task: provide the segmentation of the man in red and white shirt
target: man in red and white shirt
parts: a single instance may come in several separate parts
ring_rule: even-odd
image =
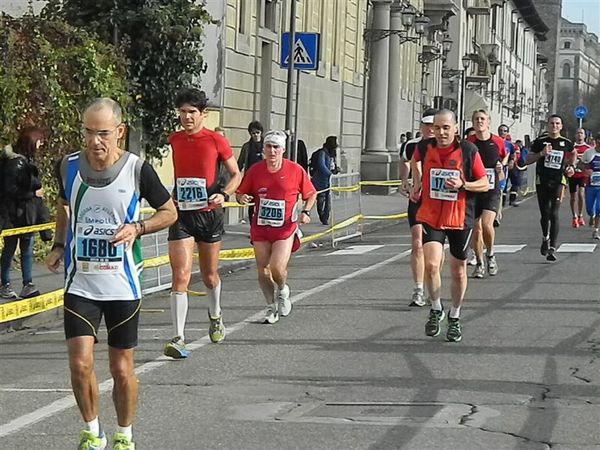
[[[196,89],[186,89],[178,95],[175,102],[183,130],[172,134],[168,140],[171,145],[175,179],[173,194],[177,205],[178,220],[169,230],[168,242],[170,263],[172,270],[171,313],[174,329],[174,338],[165,345],[164,354],[176,359],[185,358],[189,355],[185,345],[184,331],[188,308],[188,286],[190,282],[194,248],[197,243],[202,280],[207,289],[209,325],[209,336],[212,342],[219,343],[224,339],[225,334],[220,303],[221,283],[217,272],[221,239],[224,229],[224,212],[222,207],[240,183],[241,175],[229,144],[225,137],[204,127],[205,111],[208,103],[205,93]],[[221,164],[231,176],[225,185],[219,176]]]
[[[498,267],[494,252],[495,230],[493,224],[498,212],[501,196],[500,181],[504,179],[504,167],[507,163],[508,156],[503,139],[490,132],[490,117],[487,111],[480,109],[472,114],[472,122],[476,133],[468,137],[467,141],[473,143],[477,148],[488,177],[489,191],[475,194],[475,224],[473,238],[473,247],[477,262],[472,277],[482,279],[486,271],[486,266],[483,261],[483,249],[484,243],[487,251],[487,271],[492,277],[498,273]]]
[[[300,244],[298,224],[310,223],[310,211],[316,200],[317,193],[306,172],[299,164],[283,158],[286,142],[286,134],[282,131],[270,131],[264,135],[263,148],[264,160],[253,165],[245,174],[241,183],[236,192],[237,201],[242,204],[255,202],[254,214],[251,220],[250,238],[254,247],[260,287],[265,297],[268,306],[264,322],[274,324],[282,317],[289,315],[291,311],[290,290],[287,284],[287,268],[292,252],[297,250]],[[304,202],[299,216],[296,207],[299,194]]]
[[[591,146],[585,142],[586,134],[585,130],[582,128],[578,128],[575,133],[575,137],[574,148],[576,152],[575,173],[568,180],[570,199],[570,206],[572,214],[572,227],[577,228],[581,226],[585,226],[585,221],[583,217],[583,210],[585,197],[584,192],[585,186],[587,179],[585,172],[579,167],[581,166],[580,162],[583,155]]]

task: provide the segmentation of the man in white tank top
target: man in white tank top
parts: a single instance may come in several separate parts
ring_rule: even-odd
[[[132,437],[132,426],[137,400],[138,383],[134,371],[133,349],[137,344],[137,330],[141,300],[140,277],[143,263],[138,239],[142,234],[155,232],[171,225],[176,219],[176,210],[169,194],[150,165],[136,156],[119,148],[118,141],[124,136],[125,128],[120,107],[115,101],[106,98],[93,101],[85,111],[83,118],[83,131],[86,149],[64,157],[57,172],[59,191],[54,244],[46,259],[46,266],[54,272],[58,271],[61,259],[65,259],[64,323],[73,391],[85,425],[79,436],[79,449],[100,450],[106,448],[107,440],[98,418],[99,393],[94,370],[94,348],[102,315],[108,331],[109,364],[114,382],[113,395],[118,422],[111,448],[119,450],[136,449]],[[143,197],[156,211],[150,219],[140,220],[140,202]]]

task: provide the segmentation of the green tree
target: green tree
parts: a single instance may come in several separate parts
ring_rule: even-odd
[[[130,82],[130,95],[134,102],[135,114],[141,121],[144,133],[145,151],[149,156],[161,158],[160,148],[166,143],[166,138],[176,125],[176,118],[173,113],[173,99],[181,88],[197,82],[202,72],[202,59],[201,55],[203,28],[212,19],[203,7],[191,0],[98,0],[91,2],[84,0],[51,0],[42,13],[47,17],[61,17],[71,24],[97,34],[103,41],[118,46],[128,59],[128,78]]]
[[[48,135],[37,161],[48,187],[55,185],[51,181],[53,163],[59,156],[82,148],[80,112],[91,99],[101,96],[110,96],[117,99],[126,107],[130,104],[126,79],[125,62],[111,46],[96,41],[87,33],[58,20],[45,20],[32,16],[15,19],[0,15],[0,143],[8,144],[15,141],[18,129],[28,125],[37,125],[47,130]]]
[[[14,143],[19,129],[29,125],[39,126],[47,131],[45,142],[36,156],[36,163],[40,169],[47,204],[52,211],[55,203],[57,187],[53,177],[53,165],[60,156],[82,148],[80,113],[88,102],[95,97],[110,96],[118,100],[126,109],[130,102],[127,85],[125,61],[112,46],[99,42],[83,30],[79,30],[59,20],[44,20],[30,15],[16,19],[0,15],[0,145]],[[36,240],[35,255],[41,257],[45,250],[41,241]]]

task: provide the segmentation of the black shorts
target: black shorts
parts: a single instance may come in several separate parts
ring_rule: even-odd
[[[66,293],[64,297],[64,327],[66,339],[82,336],[93,336],[97,344],[97,335],[102,316],[103,316],[108,333],[108,345],[115,348],[128,349],[136,347],[138,342],[138,328],[141,300],[124,301],[120,300],[110,301],[100,301],[88,299],[74,294]]]
[[[486,210],[494,212],[498,212],[499,205],[500,199],[500,192],[496,190],[492,190],[487,192],[475,194],[475,218],[479,218],[484,210]]]
[[[224,208],[217,208],[209,211],[178,211],[178,220],[169,228],[168,237],[168,241],[175,241],[193,237],[195,242],[214,243],[221,241],[224,230]]]
[[[417,204],[409,200],[408,205],[407,212],[409,225],[411,228],[415,225],[421,224],[417,221],[416,217],[418,209],[420,205],[420,200]]]
[[[433,228],[426,224],[422,224],[423,228],[423,245],[429,242],[438,242],[444,245],[447,236],[451,255],[460,260],[466,260],[472,233],[472,229],[469,228],[461,230],[438,230]]]
[[[585,188],[585,178],[583,177],[579,178],[575,178],[571,177],[572,178],[568,178],[569,192],[572,194],[576,192],[577,192],[577,187]]]

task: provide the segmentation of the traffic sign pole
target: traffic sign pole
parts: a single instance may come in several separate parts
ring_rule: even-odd
[[[296,156],[292,145],[295,139],[295,130],[292,130],[293,97],[294,73],[294,60],[295,36],[296,14],[296,8],[297,0],[290,0],[290,25],[289,38],[288,61],[287,86],[286,105],[286,115],[285,126],[288,136],[286,146],[290,160],[296,161]]]

